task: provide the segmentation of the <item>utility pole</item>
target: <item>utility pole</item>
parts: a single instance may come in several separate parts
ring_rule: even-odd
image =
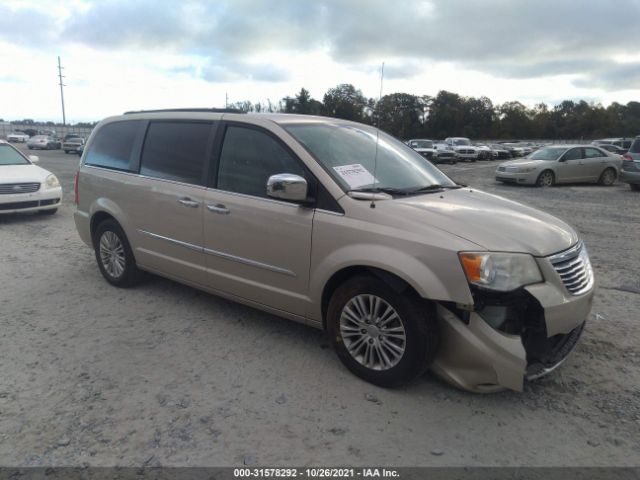
[[[59,81],[61,100],[62,109],[63,121],[63,125],[66,125],[66,120],[65,109],[64,98],[63,89],[64,85],[62,80],[64,77],[61,72],[63,68],[61,65],[60,57],[58,55],[58,71]]]
[[[228,108],[228,95],[225,91],[225,108]]]

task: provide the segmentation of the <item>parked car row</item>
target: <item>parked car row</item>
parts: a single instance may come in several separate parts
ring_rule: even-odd
[[[435,163],[454,163],[458,161],[476,162],[474,161],[508,159],[526,156],[541,147],[542,145],[526,142],[484,143],[472,143],[470,139],[465,137],[448,137],[443,142],[438,142],[428,139],[416,139],[408,140],[406,143],[417,151],[426,158]]]
[[[62,140],[53,134],[42,134],[31,137],[26,141],[28,149],[41,149],[50,150],[63,149],[67,154],[72,152],[77,153],[79,147],[84,145],[85,139],[76,134],[67,134]]]

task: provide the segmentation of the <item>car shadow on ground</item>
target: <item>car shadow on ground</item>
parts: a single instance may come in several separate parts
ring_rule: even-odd
[[[36,212],[26,212],[23,213],[0,214],[0,225],[6,224],[7,225],[15,224],[34,223],[46,222],[51,220],[52,216]]]

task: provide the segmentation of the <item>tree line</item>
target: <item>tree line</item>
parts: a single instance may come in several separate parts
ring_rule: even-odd
[[[566,100],[554,106],[540,103],[531,108],[517,101],[495,104],[487,97],[468,97],[442,90],[435,96],[394,93],[386,95],[378,100],[366,97],[351,84],[342,84],[328,90],[321,101],[313,98],[304,87],[296,95],[284,97],[278,104],[266,103],[237,102],[229,106],[247,112],[276,112],[321,115],[356,121],[373,125],[379,125],[381,129],[399,138],[427,138],[440,139],[450,136],[462,136],[477,139],[591,139],[607,137],[632,137],[640,134],[640,102],[632,101],[625,105],[615,102],[605,108],[602,104],[583,101]]]

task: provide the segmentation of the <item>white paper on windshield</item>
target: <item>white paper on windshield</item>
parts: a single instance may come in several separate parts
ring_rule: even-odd
[[[372,185],[377,182],[373,175],[365,168],[360,164],[353,164],[351,165],[346,165],[333,167],[334,170],[346,181],[350,188],[357,188],[366,185]]]

